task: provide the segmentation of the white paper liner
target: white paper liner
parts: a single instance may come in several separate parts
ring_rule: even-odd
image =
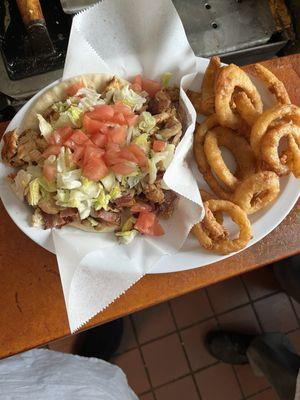
[[[164,177],[166,184],[180,196],[175,212],[169,220],[161,222],[166,234],[160,238],[138,236],[128,247],[118,244],[113,234],[96,234],[83,232],[68,228],[53,231],[53,238],[56,252],[71,331],[75,331],[97,313],[106,307],[149,271],[154,264],[164,255],[173,254],[181,248],[192,226],[202,218],[203,210],[196,180],[191,169],[191,150],[196,117],[195,110],[181,88],[181,102],[186,112],[187,124],[186,132],[176,149],[175,156]],[[172,72],[172,83],[180,84],[183,77],[196,71],[196,58],[188,42],[180,19],[171,1],[163,0],[152,2],[145,0],[134,1],[130,0],[109,0],[100,3],[74,17],[69,42],[63,77],[64,79],[81,74],[95,72],[112,73],[125,78],[130,78],[139,73],[148,78],[157,79],[165,72]]]

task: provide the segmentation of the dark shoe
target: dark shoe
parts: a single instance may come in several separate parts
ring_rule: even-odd
[[[251,342],[255,337],[255,335],[250,335],[227,331],[214,331],[208,333],[205,339],[205,343],[206,347],[210,354],[217,359],[226,363],[233,364],[245,364],[249,362],[246,353],[249,346]]]
[[[108,361],[114,354],[118,348],[120,344],[122,338],[123,332],[123,319],[118,319],[111,322],[94,328],[80,334],[79,342],[76,350],[76,354],[87,357],[94,357],[102,359]]]

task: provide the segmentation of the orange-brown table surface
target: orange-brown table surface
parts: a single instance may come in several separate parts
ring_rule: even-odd
[[[60,280],[55,256],[40,247],[28,238],[17,228],[9,217],[1,203],[0,210],[0,358],[42,345],[70,334]],[[274,261],[300,252],[300,201],[283,222],[270,234],[264,239],[255,245],[239,254],[220,262],[204,267],[188,271],[169,274],[148,275],[141,280],[103,312],[94,317],[85,327],[85,329],[125,315],[149,306],[183,294],[190,291],[245,272]],[[294,103],[300,105],[300,54],[283,58],[271,60],[265,63],[279,78],[283,80]],[[0,124],[0,133],[4,132],[6,124]],[[249,71],[252,67],[246,67]]]

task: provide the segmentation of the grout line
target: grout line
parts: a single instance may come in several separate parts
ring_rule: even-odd
[[[139,351],[140,355],[142,359],[146,375],[148,379],[148,381],[150,385],[150,391],[152,394],[155,400],[157,400],[152,383],[149,371],[147,367],[143,353],[141,347],[137,333],[137,331],[133,320],[132,315],[129,315],[130,322],[131,322],[134,335],[137,343],[137,347]]]
[[[254,305],[254,302],[250,295],[250,293],[245,282],[244,281],[242,277],[241,276],[241,281],[247,294],[250,299],[250,304],[255,316],[259,326],[261,333],[265,332],[264,331],[263,327],[256,309]],[[274,294],[273,292],[272,296]]]
[[[296,311],[294,304],[292,300],[291,296],[290,296],[286,293],[288,297],[290,303],[293,311],[295,315],[298,325],[299,328],[300,326],[300,320]],[[293,299],[295,302],[296,300]]]
[[[240,390],[242,397],[242,399],[240,400],[244,400],[245,398],[244,392],[241,384],[238,377],[236,370],[235,370],[233,365],[231,365],[231,368],[236,379],[236,381]],[[209,303],[214,313],[215,313],[215,310],[211,301],[210,297],[206,288],[205,287],[206,294],[208,298]],[[218,316],[221,314],[214,314],[219,330],[221,327],[221,325],[219,321]],[[248,295],[249,299],[251,298]],[[248,302],[247,304],[249,304]],[[243,306],[245,306],[244,304]]]
[[[181,347],[183,351],[187,362],[191,377],[193,381],[199,400],[202,400],[201,394],[194,375],[193,372],[193,371],[187,352],[185,348],[183,339],[176,320],[175,315],[171,306],[170,302],[168,300],[168,306],[174,323],[176,328],[176,331],[180,341]]]
[[[268,387],[263,389],[259,391],[254,394],[252,394],[249,396],[245,398],[245,400],[249,400],[252,399],[258,395],[263,393],[266,392],[271,389],[272,391],[273,389],[273,392],[277,394],[274,389],[270,386]]]

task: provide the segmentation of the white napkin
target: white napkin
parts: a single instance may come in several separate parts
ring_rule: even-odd
[[[181,88],[181,102],[186,111],[187,129],[183,138],[176,150],[175,157],[165,174],[164,179],[168,186],[179,194],[180,198],[174,214],[169,220],[162,222],[166,234],[160,238],[139,236],[128,246],[119,245],[112,234],[96,234],[83,232],[70,228],[52,231],[71,331],[73,332],[116,299],[150,270],[163,255],[173,254],[180,249],[193,225],[201,219],[203,211],[197,183],[190,169],[192,138],[196,117],[196,113],[184,92]],[[106,0],[75,16],[73,21],[64,71],[63,79],[80,74],[95,72],[109,72],[125,78],[129,78],[139,73],[148,78],[158,79],[163,72],[173,72],[173,82],[180,84],[183,76],[196,72],[196,58],[188,42],[180,19],[171,1],[167,0],[157,0],[153,2],[146,0]]]

